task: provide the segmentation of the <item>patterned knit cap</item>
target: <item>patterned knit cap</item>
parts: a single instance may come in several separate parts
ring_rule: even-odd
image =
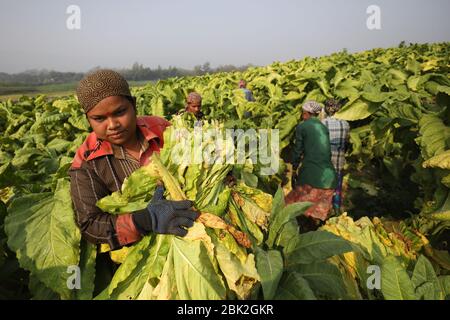
[[[186,100],[188,103],[197,102],[201,102],[202,100],[202,98],[200,94],[196,92],[193,92],[189,93]]]
[[[96,106],[101,100],[111,96],[121,96],[132,97],[127,81],[118,73],[112,70],[102,69],[103,70],[98,70],[85,76],[80,82],[77,88],[76,92],[78,100],[86,113]]]
[[[312,114],[317,114],[321,112],[322,108],[322,107],[318,102],[314,101],[311,100],[304,103],[302,107],[303,110],[308,112]]]
[[[329,99],[325,102],[325,106],[324,108],[327,115],[331,116],[335,114],[341,107],[341,106],[340,102],[334,99]]]

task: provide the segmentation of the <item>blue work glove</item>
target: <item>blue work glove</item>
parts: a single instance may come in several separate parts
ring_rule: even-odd
[[[171,234],[183,237],[187,234],[187,230],[185,228],[191,227],[199,214],[190,209],[192,206],[192,202],[188,200],[176,201],[165,200],[163,196],[164,192],[164,186],[158,186],[155,191],[154,196],[145,209],[133,213],[132,218],[135,225],[142,235],[151,232],[162,234]]]

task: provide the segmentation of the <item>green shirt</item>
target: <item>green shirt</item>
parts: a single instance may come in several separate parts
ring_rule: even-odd
[[[303,185],[308,184],[315,188],[326,189],[335,189],[337,184],[336,173],[331,161],[331,153],[329,136],[329,132],[326,126],[322,124],[320,120],[315,117],[311,118],[297,125],[295,135],[295,139],[293,151],[293,160],[294,170],[302,162],[298,178],[298,184]]]

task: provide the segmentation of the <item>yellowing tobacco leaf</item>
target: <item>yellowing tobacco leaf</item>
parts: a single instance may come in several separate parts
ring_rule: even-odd
[[[431,158],[424,162],[423,163],[423,167],[426,168],[437,168],[446,169],[450,170],[450,150],[448,150]]]
[[[266,212],[260,208],[257,204],[255,204],[252,200],[240,195],[234,192],[232,194],[233,198],[236,202],[242,209],[242,210],[249,220],[261,227],[262,229],[267,230],[268,223],[268,219],[271,213]]]
[[[208,213],[201,213],[197,220],[204,224],[206,226],[212,228],[218,229],[222,229],[226,230],[231,233],[237,242],[241,245],[247,248],[251,247],[251,242],[247,234],[236,229],[233,226],[229,225],[219,217],[215,215]]]

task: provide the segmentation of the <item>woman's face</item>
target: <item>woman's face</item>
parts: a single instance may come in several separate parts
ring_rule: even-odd
[[[123,145],[130,141],[136,133],[136,115],[134,105],[126,98],[122,96],[111,96],[102,100],[92,109],[87,114],[88,120],[93,130],[96,134],[98,138],[117,145]]]

